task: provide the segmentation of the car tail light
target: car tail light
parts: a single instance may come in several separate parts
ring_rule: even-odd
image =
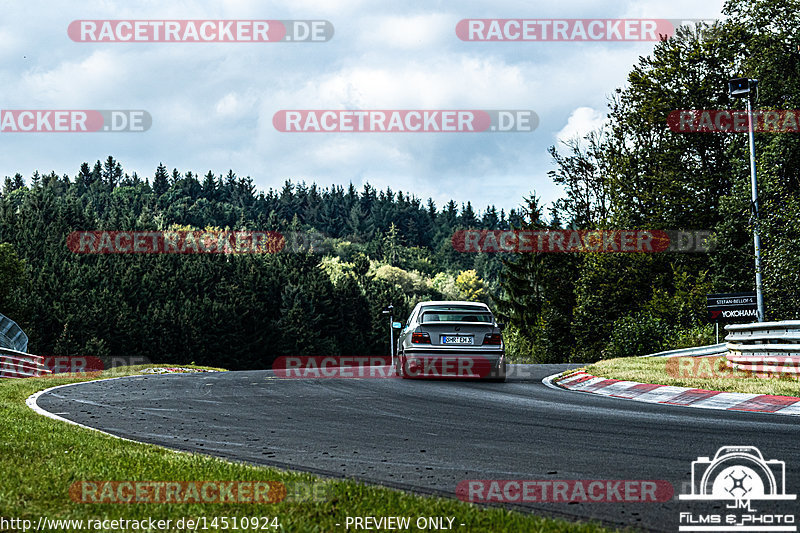
[[[411,342],[414,344],[431,344],[430,335],[426,332],[416,332],[412,333],[412,337]]]
[[[500,345],[502,341],[502,337],[500,333],[486,333],[483,344],[486,345]]]

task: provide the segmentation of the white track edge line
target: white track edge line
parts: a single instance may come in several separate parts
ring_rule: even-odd
[[[38,414],[57,421],[65,422],[72,425],[87,429],[106,435],[125,441],[145,445],[151,445],[151,444],[122,437],[94,427],[88,426],[60,416],[50,412],[39,406],[37,402],[39,397],[44,394],[59,389],[83,384],[137,377],[143,377],[138,375],[131,375],[109,378],[103,378],[94,380],[71,383],[52,387],[39,391],[33,394],[26,399],[26,405]],[[154,445],[163,449],[178,453],[192,453],[179,450],[176,450],[162,446]]]
[[[567,390],[552,383],[553,379],[555,379],[565,373],[563,372],[559,372],[552,375],[546,377],[542,379],[542,383],[546,386],[553,389],[560,390]]]

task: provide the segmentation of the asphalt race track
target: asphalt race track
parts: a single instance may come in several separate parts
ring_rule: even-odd
[[[680,511],[725,512],[722,503],[677,501],[677,493],[688,492],[692,462],[700,456],[713,456],[721,445],[758,446],[765,458],[786,461],[786,493],[800,493],[800,421],[798,417],[718,411],[649,404],[552,389],[540,383],[542,378],[564,369],[569,365],[515,365],[507,383],[420,381],[393,379],[305,379],[277,378],[269,371],[176,375],[152,375],[87,383],[55,390],[39,397],[38,405],[51,413],[125,438],[254,463],[357,479],[425,494],[436,493],[454,497],[457,483],[469,479],[569,480],[573,479],[668,480],[675,488],[675,497],[666,503],[531,503],[514,505],[540,514],[599,519],[606,523],[657,531],[677,531]],[[771,511],[797,512],[798,501],[769,502]]]

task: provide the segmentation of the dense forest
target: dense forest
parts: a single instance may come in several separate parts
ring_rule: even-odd
[[[509,213],[450,202],[441,208],[405,192],[287,182],[281,190],[257,191],[251,179],[233,173],[200,175],[159,165],[151,178],[127,173],[114,157],[81,166],[75,175],[6,176],[0,199],[0,312],[16,320],[30,336],[30,351],[46,355],[139,355],[157,361],[223,365],[230,368],[265,368],[274,357],[292,354],[373,354],[387,351],[388,323],[380,311],[391,302],[402,318],[417,301],[435,298],[482,300],[492,304],[508,326],[504,335],[512,360],[541,362],[590,361],[605,357],[627,356],[714,341],[704,306],[707,293],[751,291],[754,287],[749,155],[746,133],[678,133],[668,128],[668,114],[680,109],[742,109],[745,102],[728,97],[727,80],[736,76],[760,79],[757,109],[800,109],[800,6],[796,0],[727,0],[723,23],[679,30],[678,35],[660,42],[632,68],[626,84],[610,97],[606,127],[549,149],[555,165],[549,176],[565,190],[562,198],[545,210],[534,191]],[[797,133],[756,133],[767,320],[800,319],[800,138]],[[455,230],[470,229],[672,229],[713,231],[715,247],[712,253],[460,253],[450,240]],[[130,255],[74,254],[66,246],[67,235],[76,230],[190,230],[194,229],[245,230],[314,233],[326,246],[268,254]]]
[[[533,197],[522,214],[526,228],[565,224],[582,228],[628,228],[713,230],[716,247],[711,254],[522,254],[506,263],[504,290],[500,306],[516,332],[516,349],[544,362],[593,360],[603,357],[629,356],[713,341],[705,310],[705,295],[712,292],[741,292],[755,290],[748,141],[746,133],[677,133],[668,129],[668,114],[675,110],[745,109],[745,102],[727,95],[727,80],[742,77],[760,80],[755,109],[800,110],[800,3],[796,0],[728,0],[723,10],[724,22],[681,29],[676,37],[660,41],[649,56],[641,57],[630,73],[625,87],[617,89],[610,99],[607,124],[602,130],[550,149],[556,167],[549,175],[566,190],[547,220]],[[793,133],[756,132],[756,145],[766,320],[799,319],[800,315],[800,135]]]
[[[217,364],[232,368],[264,368],[277,356],[302,354],[367,355],[387,352],[388,322],[380,311],[391,303],[402,318],[417,301],[425,299],[488,299],[502,265],[494,254],[462,254],[453,250],[450,237],[457,228],[503,229],[519,216],[489,207],[478,217],[469,202],[459,208],[452,200],[442,209],[401,192],[377,191],[368,184],[361,190],[286,182],[280,191],[257,192],[250,177],[207,173],[203,178],[159,165],[151,179],[126,174],[121,164],[111,156],[91,166],[85,162],[74,177],[35,174],[26,182],[20,174],[5,179],[0,200],[0,251],[3,291],[0,308],[28,333],[33,354],[120,356],[136,354],[157,361]],[[310,246],[286,248],[277,253],[173,255],[163,254],[75,254],[66,247],[70,232],[98,230],[156,231],[203,230],[270,231],[315,236],[298,242],[324,243],[324,254]]]

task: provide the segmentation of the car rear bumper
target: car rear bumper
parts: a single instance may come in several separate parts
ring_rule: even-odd
[[[476,356],[481,356],[489,358],[498,358],[503,357],[505,352],[503,348],[488,348],[484,347],[468,348],[457,346],[439,346],[423,345],[423,347],[405,347],[403,350],[406,355],[433,356],[448,356],[453,357]]]
[[[405,374],[412,377],[453,378],[465,378],[469,379],[482,378],[497,378],[505,375],[506,358],[503,350],[470,350],[447,348],[428,348],[422,349],[406,349],[403,354]]]

